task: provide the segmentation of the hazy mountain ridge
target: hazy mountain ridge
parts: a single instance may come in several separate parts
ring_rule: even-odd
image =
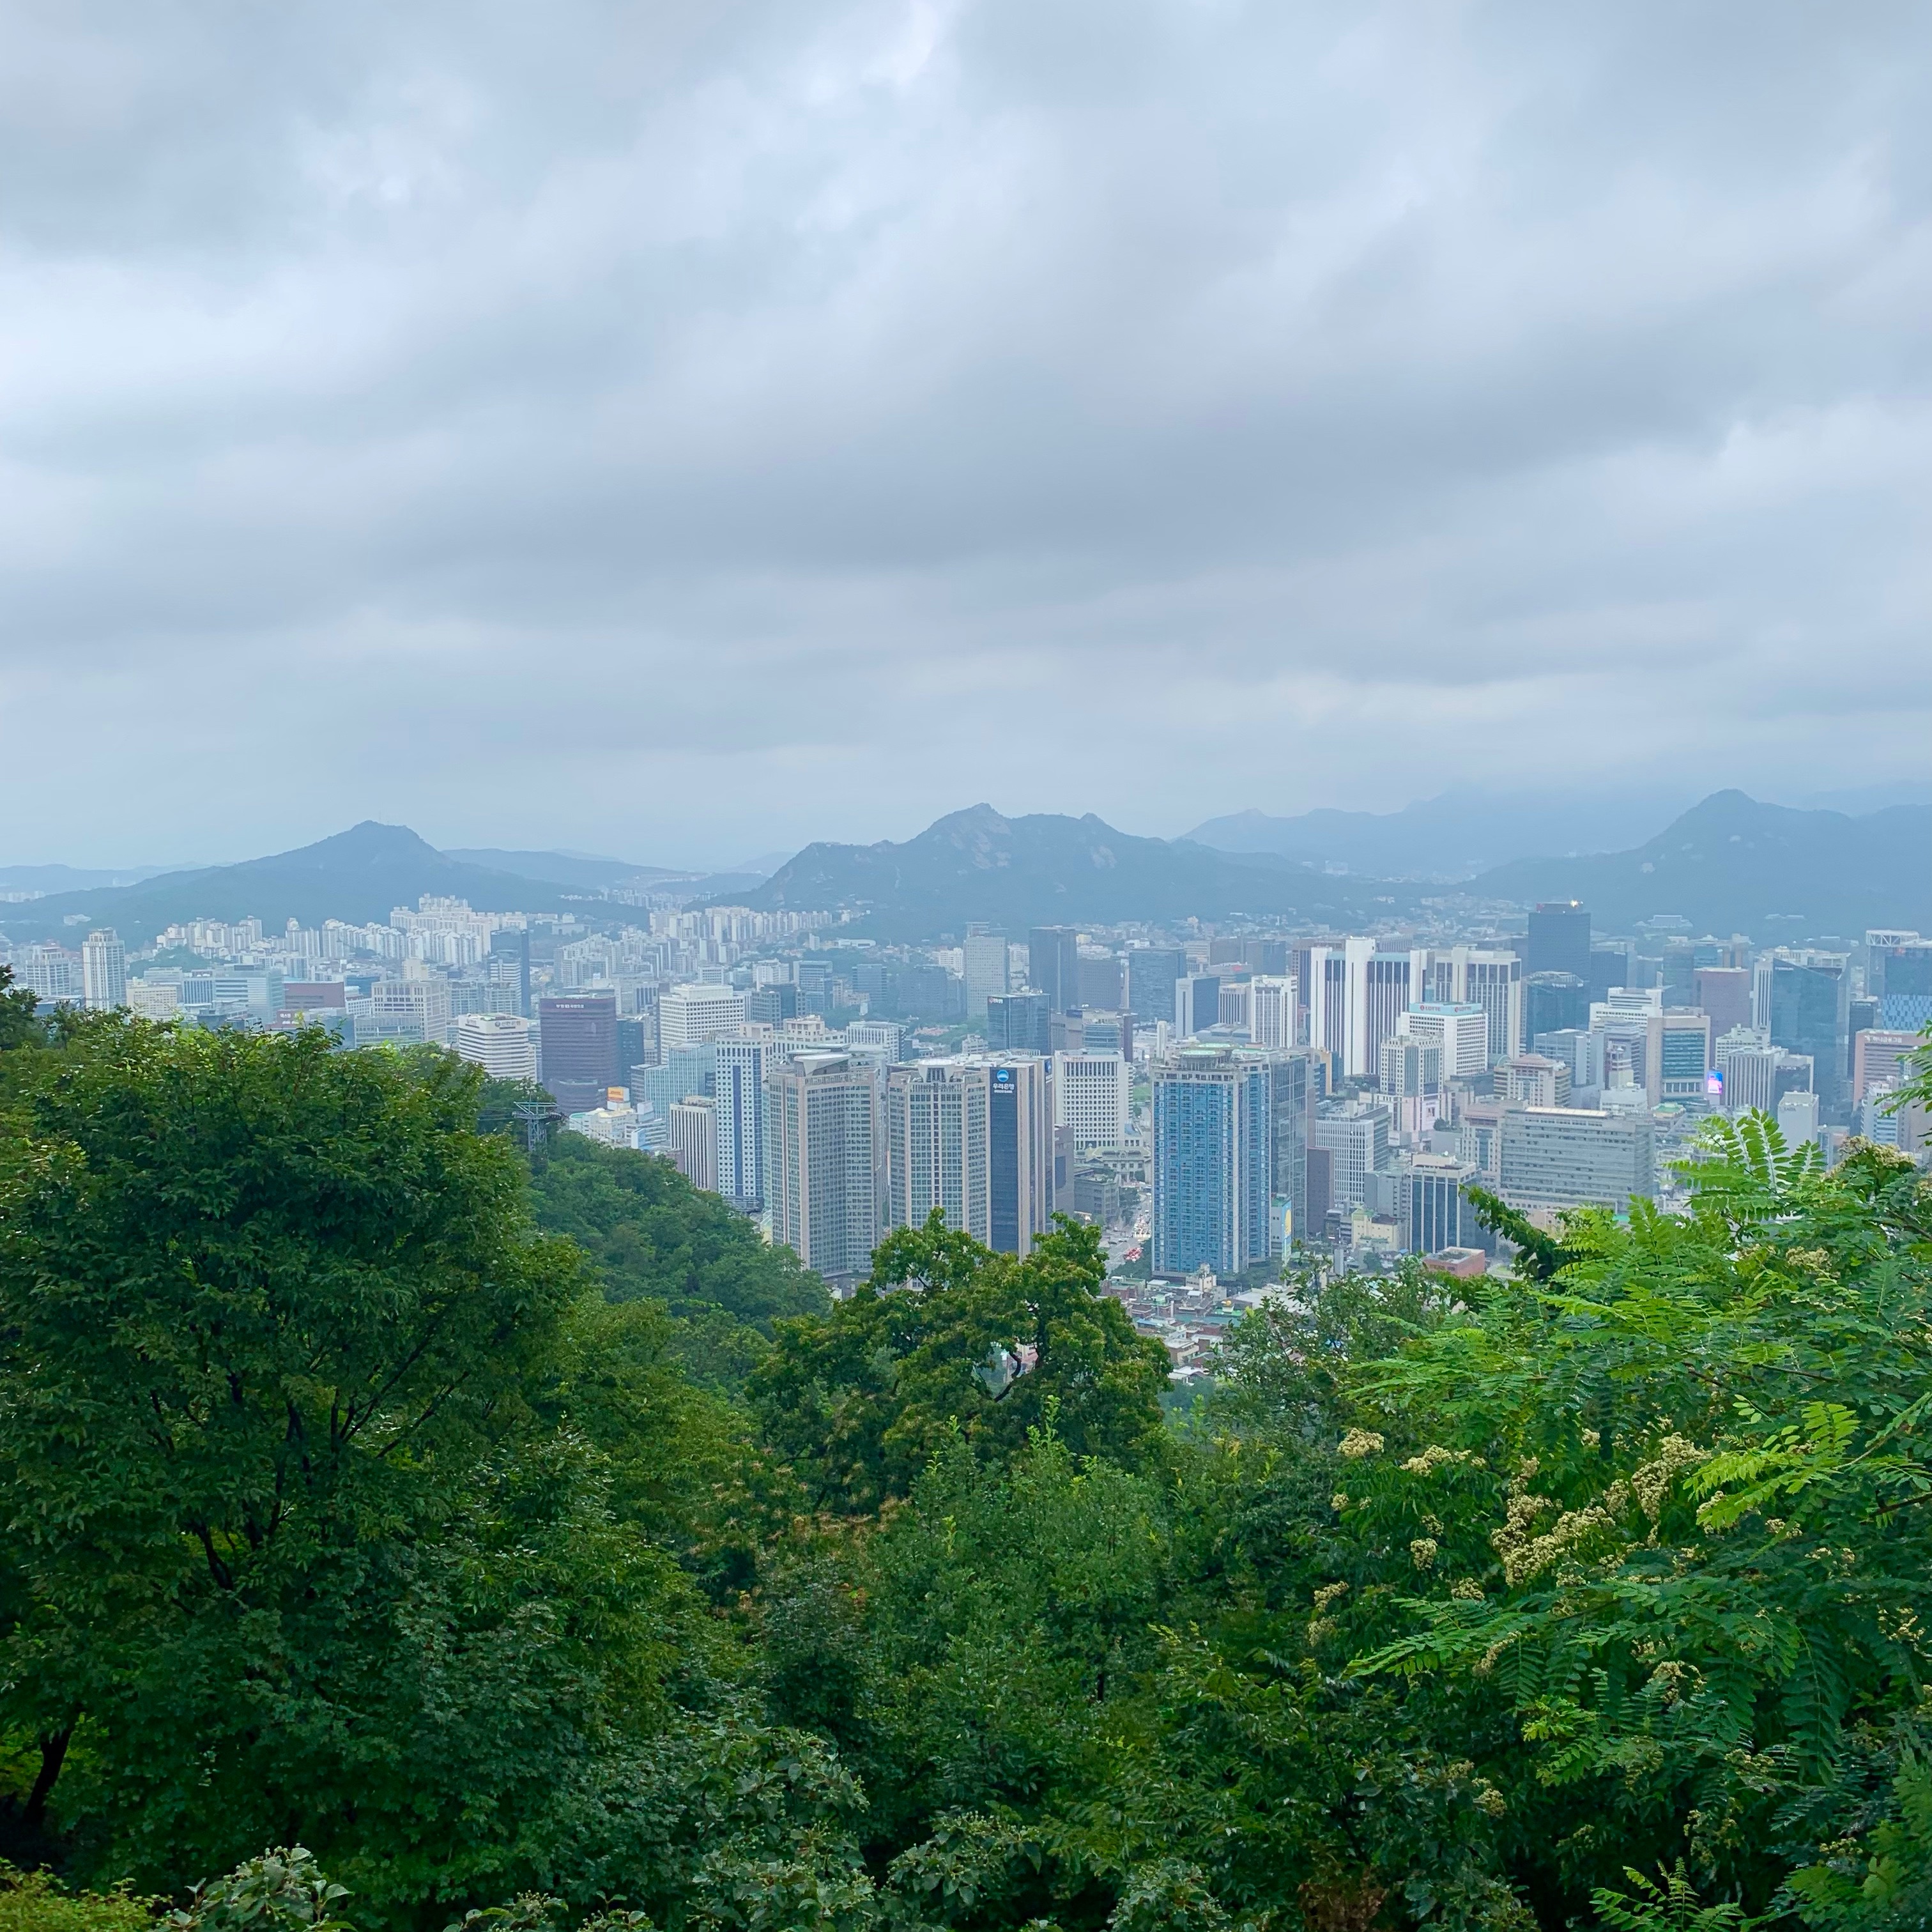
[[[1901,805],[1860,816],[1763,804],[1734,789],[1712,794],[1643,844],[1628,851],[1569,858],[1524,860],[1486,871],[1470,882],[1471,892],[1525,902],[1575,897],[1590,906],[1598,931],[1624,929],[1657,914],[1679,914],[1700,932],[1745,933],[1760,943],[1830,933],[1853,938],[1869,926],[1902,926],[1932,929],[1932,805]]]
[[[1169,841],[1124,833],[1094,815],[1030,814],[1009,819],[983,803],[943,818],[911,840],[861,846],[821,841],[808,847],[743,901],[755,910],[863,908],[868,928],[888,936],[924,937],[982,921],[1016,931],[1031,924],[1228,916],[1236,913],[1340,912],[1360,900],[1360,890],[1268,856],[1227,854],[1188,841]]]
[[[1276,854],[1317,866],[1335,863],[1371,877],[1435,881],[1463,880],[1498,865],[1544,852],[1601,852],[1631,845],[1657,823],[1658,808],[1630,799],[1576,800],[1454,790],[1388,814],[1322,808],[1292,816],[1274,816],[1252,809],[1207,820],[1184,836],[1220,850]]]
[[[434,848],[407,828],[367,822],[308,847],[232,866],[159,874],[134,886],[93,887],[0,907],[0,929],[16,941],[76,935],[82,925],[112,925],[138,946],[170,925],[196,917],[314,926],[329,916],[366,923],[431,892],[464,898],[480,910],[559,910],[611,885],[676,885],[681,892],[761,910],[852,910],[864,931],[893,938],[929,938],[980,921],[1016,933],[1034,924],[1174,921],[1274,913],[1336,928],[1406,916],[1428,889],[1417,881],[1331,876],[1273,850],[1238,851],[1125,833],[1093,814],[1004,816],[985,803],[944,817],[910,840],[857,845],[820,841],[760,880],[749,872],[700,876],[588,855]],[[1732,790],[1711,795],[1644,844],[1625,851],[1517,860],[1480,872],[1460,888],[1473,897],[1522,903],[1576,897],[1590,906],[1598,932],[1624,930],[1658,913],[1682,915],[1700,932],[1744,932],[1762,944],[1901,924],[1932,930],[1932,805],[1903,805],[1862,815],[1766,805]],[[547,879],[528,869],[554,860],[572,876]]]
[[[572,894],[572,887],[462,861],[436,850],[408,828],[367,822],[304,848],[231,866],[162,875],[138,885],[62,893],[0,910],[0,928],[16,940],[73,934],[67,916],[84,913],[89,924],[112,926],[130,944],[146,944],[169,925],[199,917],[232,922],[253,916],[273,929],[291,917],[310,927],[331,917],[357,923],[386,920],[394,906],[413,905],[424,892],[460,897],[482,910],[557,910]]]
[[[29,892],[51,896],[55,893],[131,886],[164,875],[209,869],[202,866],[139,866],[116,868],[86,868],[53,863],[0,866],[0,892]]]

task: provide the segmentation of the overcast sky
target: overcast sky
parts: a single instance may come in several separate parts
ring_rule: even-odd
[[[1932,316],[1932,44],[1916,4],[1313,5],[1290,0],[878,0],[878,4],[46,3],[0,10],[0,862],[233,859],[305,842],[368,816],[408,823],[439,844],[559,844],[664,862],[722,862],[812,838],[902,837],[961,805],[1098,813],[1130,831],[1172,833],[1238,807],[1392,808],[1446,786],[1652,788],[1673,803],[1726,783],[1773,797],[1932,776],[1928,318]]]

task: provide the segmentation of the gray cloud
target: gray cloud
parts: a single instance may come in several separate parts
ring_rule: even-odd
[[[84,9],[0,4],[0,740],[11,858],[244,855],[379,814],[449,842],[558,843],[712,860],[814,836],[895,836],[975,797],[1167,831],[1243,804],[1396,806],[1443,784],[1748,785],[1774,796],[1924,774],[1932,728],[1925,527],[1932,420],[1924,316],[1932,307],[1928,62],[1914,8],[1271,6],[1221,0],[895,0],[895,4],[200,8],[142,0]]]

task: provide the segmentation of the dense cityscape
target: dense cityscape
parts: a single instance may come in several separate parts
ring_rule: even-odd
[[[1682,916],[1661,915],[1618,934],[1598,931],[1587,904],[1540,904],[1480,926],[1356,934],[1298,932],[1277,920],[964,931],[922,947],[851,936],[850,915],[691,904],[674,890],[560,914],[487,913],[432,895],[375,924],[182,921],[131,947],[112,929],[1,953],[50,1012],[64,1002],[200,1028],[325,1028],[342,1047],[442,1046],[497,1080],[528,1083],[525,1135],[562,1130],[666,1158],[698,1188],[722,1196],[842,1294],[866,1276],[878,1241],[934,1214],[996,1252],[1023,1256],[1063,1213],[1103,1230],[1112,1268],[1107,1288],[1168,1348],[1178,1383],[1208,1373],[1219,1336],[1286,1276],[1385,1270],[1406,1256],[1463,1276],[1508,1261],[1469,1198],[1479,1188],[1550,1229],[1566,1209],[1682,1202],[1682,1167],[1711,1114],[1771,1115],[1789,1147],[1815,1142],[1828,1162],[1856,1135],[1925,1160],[1932,1136],[1924,1106],[1892,1102],[1932,1012],[1932,940],[1902,929],[1803,947],[1694,933]]]
[[[1932,1927],[1932,48],[1923,6],[1038,0],[0,4],[0,1932],[1928,1932]]]

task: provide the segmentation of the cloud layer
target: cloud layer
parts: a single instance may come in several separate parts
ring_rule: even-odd
[[[920,0],[899,4],[338,4],[215,10],[146,0],[80,9],[0,4],[10,55],[0,70],[0,724],[9,860],[244,856],[378,815],[445,842],[547,843],[710,862],[818,836],[895,837],[975,798],[1168,832],[1240,806],[1394,807],[1448,783],[1805,791],[1924,774],[1932,733],[1928,564],[1932,86],[1916,8],[1273,5],[1210,0]]]

